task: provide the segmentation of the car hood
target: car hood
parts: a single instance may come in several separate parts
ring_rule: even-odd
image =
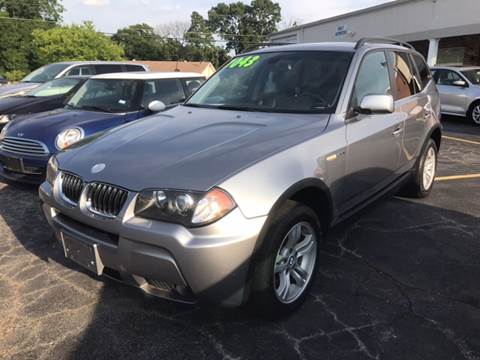
[[[22,115],[15,118],[10,124],[6,132],[6,136],[18,137],[18,134],[25,138],[33,139],[48,143],[50,139],[56,137],[59,132],[69,127],[78,126],[82,127],[85,131],[91,124],[96,125],[118,117],[124,117],[124,115],[110,113],[63,109],[56,110],[28,115]]]
[[[265,158],[317,135],[323,131],[328,123],[329,115],[319,114],[300,115],[251,112],[241,112],[180,106],[167,112],[146,118],[111,131],[91,141],[58,154],[58,158],[61,169],[80,175],[86,181],[98,181],[114,184],[131,190],[138,191],[148,188],[167,188],[205,191],[232,175]],[[99,173],[91,174],[92,166],[101,163],[106,164],[105,169]]]
[[[26,108],[43,103],[49,102],[57,97],[38,97],[16,96],[12,96],[10,97],[0,98],[0,115],[11,114],[15,113],[17,111],[21,111]]]
[[[42,84],[40,83],[21,82],[14,84],[4,85],[0,87],[0,98],[6,96],[11,96],[32,89]]]

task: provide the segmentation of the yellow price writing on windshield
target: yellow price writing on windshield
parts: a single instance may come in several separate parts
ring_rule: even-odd
[[[231,69],[236,68],[247,68],[252,66],[260,60],[260,56],[258,55],[251,55],[253,56],[239,57],[237,58],[232,61],[227,67]]]

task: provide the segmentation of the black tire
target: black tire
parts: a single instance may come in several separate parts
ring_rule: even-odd
[[[287,201],[273,216],[270,224],[262,243],[255,257],[255,262],[252,274],[252,291],[249,304],[252,309],[257,313],[269,318],[279,318],[288,315],[297,309],[304,301],[314,280],[317,267],[318,249],[322,238],[322,234],[320,222],[316,214],[311,208],[299,203],[292,201]],[[274,268],[278,253],[284,242],[285,237],[294,226],[299,223],[303,224],[306,223],[310,224],[315,236],[315,244],[316,254],[312,271],[301,295],[293,301],[289,303],[281,302],[275,290],[275,281]]]
[[[480,126],[480,119],[478,116],[474,116],[474,111],[478,111],[480,115],[480,101],[475,101],[470,107],[468,111],[467,116],[468,120],[472,122],[475,125]]]
[[[425,188],[423,179],[425,168],[425,164],[427,156],[432,149],[435,155],[435,175],[436,171],[438,162],[438,149],[436,144],[433,139],[429,139],[423,148],[421,155],[416,164],[412,177],[410,181],[407,185],[405,189],[405,195],[410,197],[417,198],[424,198],[428,196],[431,192],[433,188],[434,184],[434,179],[428,188]]]

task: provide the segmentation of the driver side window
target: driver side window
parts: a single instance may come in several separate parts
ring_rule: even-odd
[[[369,95],[391,95],[391,91],[390,78],[388,68],[388,63],[384,51],[380,51],[367,54],[364,58],[358,72],[352,96],[351,107],[354,109],[358,108],[363,98]]]

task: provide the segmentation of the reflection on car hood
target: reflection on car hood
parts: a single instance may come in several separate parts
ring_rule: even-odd
[[[4,85],[0,87],[0,98],[5,96],[9,96],[29,90],[39,86],[42,83],[35,83],[22,82],[14,84]]]
[[[87,181],[100,181],[118,185],[135,191],[156,187],[197,190],[206,190],[235,173],[271,155],[315,136],[324,131],[330,115],[312,115],[274,114],[194,108],[181,106],[167,112],[146,118],[132,124],[125,125],[83,145],[58,154],[60,168],[80,175]],[[91,167],[100,163],[106,164],[106,169],[92,176]]]
[[[51,101],[57,97],[37,97],[15,96],[0,98],[0,115],[8,114],[12,114],[18,111],[22,113],[24,112],[23,110],[32,108],[34,110],[35,105],[43,103],[47,103]]]

